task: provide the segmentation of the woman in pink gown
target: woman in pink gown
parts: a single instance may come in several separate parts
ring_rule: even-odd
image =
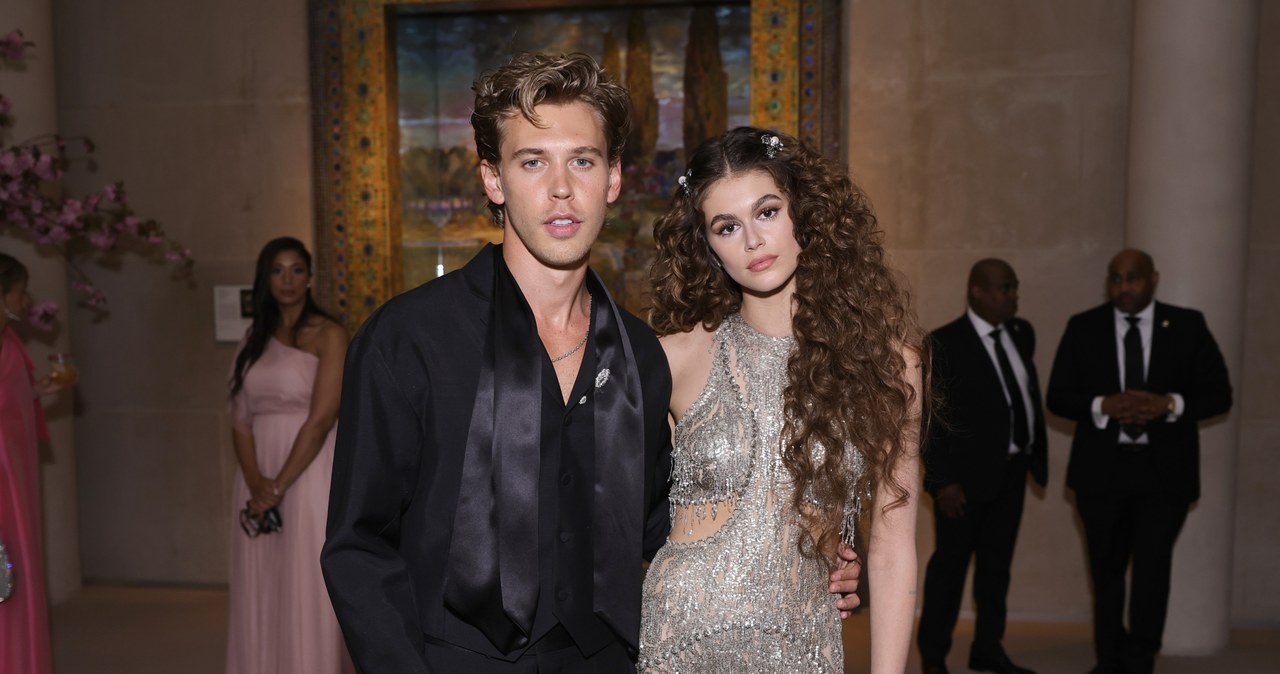
[[[34,364],[11,325],[29,312],[30,299],[27,293],[28,271],[22,263],[8,255],[0,253],[0,301],[3,305],[0,315],[0,537],[13,568],[14,585],[11,596],[0,604],[0,674],[49,674],[52,670],[47,604],[42,552],[38,452],[38,441],[48,441],[48,433],[38,395],[59,390],[46,379],[37,383],[34,377]]]
[[[253,291],[255,319],[237,355],[231,380],[233,441],[240,469],[234,483],[229,635],[227,661],[227,674],[337,674],[350,668],[341,635],[321,574],[319,556],[324,537],[343,361],[349,336],[343,327],[316,307],[310,295],[311,257],[301,242],[287,237],[270,241],[259,255]],[[281,525],[275,532],[263,527],[264,515],[273,509],[279,513]]]

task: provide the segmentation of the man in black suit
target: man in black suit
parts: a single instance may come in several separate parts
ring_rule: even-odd
[[[1006,602],[1012,559],[1024,503],[1027,472],[1043,487],[1047,478],[1047,444],[1034,359],[1035,335],[1030,323],[1017,317],[1018,280],[1011,266],[999,259],[985,259],[973,264],[968,281],[968,312],[932,333],[932,376],[944,410],[941,423],[933,424],[924,452],[926,472],[925,487],[934,497],[936,548],[927,566],[918,642],[925,674],[946,674],[945,659],[959,612],[969,560],[975,557],[974,592],[977,613],[974,640],[970,650],[969,669],[1004,674],[1033,674],[1011,662],[1001,645],[1006,623]]]
[[[1105,285],[1111,302],[1071,317],[1055,358],[1047,394],[1047,406],[1054,414],[1076,422],[1067,476],[1085,532],[1094,594],[1094,634],[1098,673],[1151,673],[1161,643],[1167,611],[1173,547],[1191,503],[1199,497],[1199,421],[1228,412],[1233,395],[1223,358],[1201,312],[1152,301],[1160,277],[1149,254],[1136,250],[1123,250],[1111,260]],[[1125,575],[1132,563],[1128,629],[1124,627]]]
[[[667,411],[672,383],[664,353],[646,325],[616,305],[598,276],[587,267],[589,252],[620,189],[620,159],[630,123],[629,97],[588,56],[523,55],[480,79],[472,117],[484,186],[494,218],[504,229],[504,244],[485,248],[463,268],[392,299],[370,317],[350,346],[346,363],[327,534],[320,563],[352,657],[364,673],[524,672],[609,673],[633,671],[638,638],[642,558],[650,558],[665,541],[670,526],[666,492],[671,460]],[[833,591],[850,592],[856,585],[856,564],[833,577]],[[858,600],[845,596],[836,606],[851,609]]]

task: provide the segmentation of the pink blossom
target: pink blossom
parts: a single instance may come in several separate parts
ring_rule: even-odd
[[[110,250],[115,244],[116,240],[115,236],[108,232],[104,231],[99,231],[89,235],[88,239],[91,244],[97,248],[103,250]]]
[[[16,29],[0,38],[0,58],[11,61],[21,63],[24,59],[24,49],[28,44],[24,39],[23,33]]]
[[[81,216],[83,211],[82,204],[78,199],[68,198],[64,202],[58,217],[59,224],[70,227],[75,225]]]
[[[22,173],[29,167],[29,159],[24,148],[9,148],[0,152],[0,171],[9,176],[20,178]]]
[[[81,216],[83,212],[82,204],[80,200],[73,198],[67,198],[64,202],[57,221],[64,226],[73,226]]]
[[[103,306],[106,302],[106,297],[96,286],[84,279],[80,279],[72,282],[72,287],[85,295],[83,302],[91,306]]]
[[[139,232],[139,225],[141,224],[141,220],[134,216],[127,216],[122,222],[124,231],[125,231],[132,235],[137,236]]]
[[[106,297],[102,292],[92,285],[89,285],[86,291],[87,296],[84,301],[87,304],[91,306],[101,306],[106,304]]]
[[[65,227],[60,225],[56,225],[51,227],[48,233],[49,240],[54,243],[64,243],[72,238],[71,232]]]
[[[123,199],[123,194],[118,183],[107,184],[103,189],[103,195],[107,201],[117,203],[122,203]]]
[[[32,307],[27,321],[34,327],[46,332],[52,330],[54,323],[59,311],[58,304],[51,302],[42,302]]]
[[[0,94],[0,114],[7,114],[11,111],[12,107],[11,101],[7,98]]]
[[[42,154],[33,168],[34,173],[40,178],[44,180],[55,180],[59,177],[57,170],[53,163],[53,156],[49,154]]]

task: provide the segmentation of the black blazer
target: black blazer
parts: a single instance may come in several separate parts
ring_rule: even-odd
[[[352,657],[368,672],[424,673],[432,671],[423,660],[424,635],[496,657],[501,656],[478,630],[447,611],[443,600],[452,530],[470,422],[480,371],[493,282],[493,255],[501,253],[491,246],[461,269],[391,299],[370,316],[349,347],[345,368],[327,530],[321,563],[331,598]],[[671,447],[667,414],[671,385],[669,367],[657,339],[642,321],[622,312],[641,378],[644,421],[644,464],[645,522],[644,541],[617,541],[651,557],[665,541],[669,528],[667,493]],[[634,643],[638,635],[618,635],[625,643]]]
[[[947,484],[960,483],[967,500],[981,501],[995,498],[1008,464],[1011,438],[1010,408],[996,367],[967,314],[931,333],[932,382],[941,399],[941,420],[930,425],[930,435],[924,451],[926,472],[925,487],[931,494]],[[1032,438],[1030,470],[1035,481],[1043,487],[1047,481],[1047,440],[1037,373],[1034,363],[1035,334],[1030,322],[1014,317],[1006,323],[1007,331],[1027,371],[1029,392],[1034,416],[1030,419]]]
[[[1175,495],[1190,502],[1200,497],[1198,421],[1226,413],[1232,405],[1232,390],[1224,360],[1201,312],[1156,302],[1145,390],[1160,394],[1179,393],[1185,401],[1185,412],[1173,423],[1157,421],[1147,425],[1151,458],[1163,486]],[[1077,423],[1068,466],[1067,485],[1078,492],[1108,489],[1120,431],[1118,421],[1110,419],[1105,429],[1095,427],[1090,409],[1094,398],[1120,392],[1120,368],[1113,306],[1108,303],[1070,318],[1053,364],[1047,395],[1047,406],[1053,413]]]

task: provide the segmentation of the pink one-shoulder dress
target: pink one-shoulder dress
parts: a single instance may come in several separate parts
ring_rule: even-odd
[[[15,581],[12,595],[0,604],[0,674],[48,674],[52,671],[47,599],[42,555],[38,449],[38,442],[49,440],[42,408],[35,393],[32,361],[21,341],[11,327],[6,326],[0,336],[0,536],[13,567]]]
[[[250,538],[239,527],[239,513],[251,496],[243,475],[239,470],[234,483],[227,674],[336,674],[349,670],[341,633],[323,580],[319,560],[324,537],[336,429],[329,434],[320,452],[288,491],[279,509],[283,522],[282,531]],[[231,402],[235,428],[253,435],[258,466],[264,476],[274,477],[283,466],[309,410],[319,359],[314,355],[271,338],[261,357],[247,371],[242,389]]]

